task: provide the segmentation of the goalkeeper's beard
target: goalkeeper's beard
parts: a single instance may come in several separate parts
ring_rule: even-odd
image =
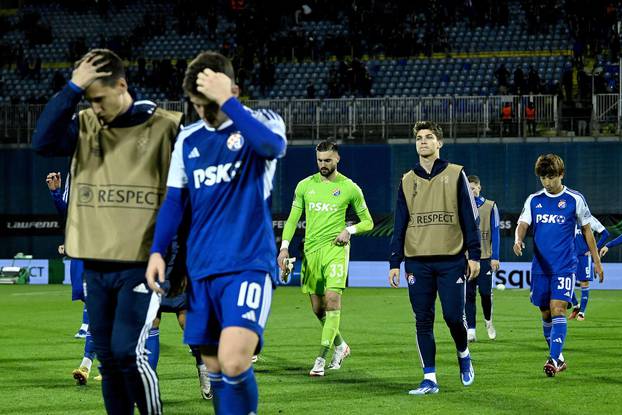
[[[321,168],[320,170],[320,174],[324,177],[328,177],[334,172],[336,168],[328,169],[330,168]]]

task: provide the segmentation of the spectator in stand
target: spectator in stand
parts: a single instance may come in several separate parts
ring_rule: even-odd
[[[534,102],[530,101],[527,105],[525,109],[525,117],[527,128],[527,134],[531,136],[536,136],[536,110]]]
[[[495,72],[495,75],[497,79],[499,89],[499,93],[503,95],[507,94],[509,85],[508,80],[510,73],[506,66],[503,62]]]
[[[315,99],[316,97],[316,91],[314,83],[310,80],[311,81],[308,81],[306,89],[306,98],[309,99]]]
[[[531,94],[538,94],[540,91],[540,78],[538,72],[532,64],[529,69],[527,82],[528,84],[528,93]]]
[[[517,65],[513,75],[514,81],[514,93],[518,95],[522,95],[525,91],[523,90],[525,89],[524,84],[525,80],[524,77],[524,73],[520,65]]]
[[[501,110],[502,127],[501,136],[507,136],[511,135],[513,116],[512,106],[510,102],[505,102]]]

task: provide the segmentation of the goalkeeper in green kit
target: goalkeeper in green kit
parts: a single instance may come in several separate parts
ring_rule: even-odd
[[[319,172],[302,180],[297,185],[291,211],[283,231],[281,248],[278,257],[278,263],[285,278],[291,269],[288,248],[299,220],[304,210],[306,217],[304,256],[301,271],[302,291],[309,294],[313,311],[322,324],[322,331],[320,352],[310,372],[310,376],[324,376],[326,360],[334,342],[334,352],[328,369],[340,369],[342,362],[350,353],[350,349],[339,332],[341,305],[341,296],[345,288],[348,268],[351,235],[371,230],[373,226],[373,221],[366,205],[362,191],[354,182],[337,171],[339,156],[337,144],[329,141],[323,141],[316,146],[316,153]],[[356,225],[346,226],[346,210],[350,205],[360,220]]]

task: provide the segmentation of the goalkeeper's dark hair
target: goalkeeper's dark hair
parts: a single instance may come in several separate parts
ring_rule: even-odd
[[[561,157],[555,154],[548,154],[544,155],[540,155],[537,160],[535,166],[535,172],[536,176],[541,177],[551,177],[559,176],[563,175],[565,170],[564,163]]]
[[[226,75],[235,83],[235,76],[233,66],[230,59],[219,53],[208,51],[201,53],[192,60],[187,67],[183,81],[182,87],[187,94],[202,96],[201,92],[198,92],[196,83],[199,73],[208,68],[216,72],[224,73]]]
[[[438,140],[441,141],[443,140],[443,131],[441,127],[436,123],[432,121],[418,121],[413,128],[413,134],[416,138],[418,132],[426,129],[431,130]]]
[[[107,86],[114,86],[120,78],[126,78],[123,62],[121,59],[116,53],[108,49],[98,48],[91,50],[74,63],[74,68],[77,68],[80,64],[93,55],[97,55],[91,62],[96,65],[101,62],[108,61],[108,63],[97,70],[97,72],[111,72],[111,74],[97,79]]]
[[[478,176],[474,175],[469,175],[467,178],[469,183],[471,183],[480,184],[480,180]]]
[[[333,151],[338,153],[338,145],[335,141],[325,140],[321,142],[316,146],[316,151],[320,152]]]

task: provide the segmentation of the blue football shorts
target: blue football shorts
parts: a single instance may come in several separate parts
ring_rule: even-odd
[[[549,307],[551,300],[558,300],[571,302],[576,278],[574,273],[569,274],[555,275],[536,274],[532,274],[531,283],[531,301],[533,305],[540,307]]]
[[[184,334],[184,343],[191,345],[218,345],[221,331],[227,327],[243,327],[256,333],[260,339],[256,352],[258,353],[263,342],[263,333],[270,310],[273,287],[273,283],[269,273],[258,271],[246,271],[241,273],[222,275],[195,280],[189,280],[187,291],[188,306]]]

